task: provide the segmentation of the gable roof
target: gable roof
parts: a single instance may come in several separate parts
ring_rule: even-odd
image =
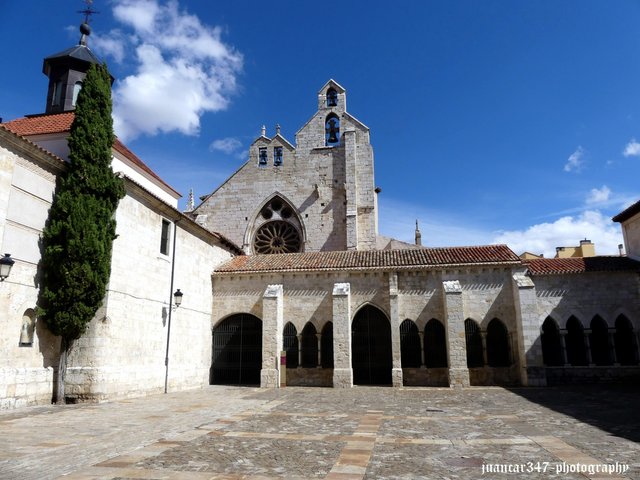
[[[635,215],[640,212],[640,200],[639,200],[612,218],[612,221],[617,222],[622,222],[627,220]]]
[[[74,117],[74,112],[63,112],[54,114],[44,114],[30,115],[1,124],[6,128],[16,134],[25,137],[40,135],[69,133]],[[131,162],[134,166],[143,171],[153,178],[158,181],[176,195],[180,196],[182,195],[169,185],[137,156],[123,144],[120,140],[116,138],[113,145],[113,149],[117,151]]]
[[[236,257],[215,269],[214,274],[268,272],[321,271],[360,270],[385,270],[439,268],[450,266],[481,265],[522,265],[519,257],[505,245],[435,248],[396,250],[344,251],[318,252],[243,256]]]
[[[528,267],[529,274],[533,276],[540,275],[576,274],[590,272],[608,272],[619,271],[640,272],[640,262],[631,259],[627,257],[617,256],[597,256],[593,257],[550,258],[544,258],[523,260],[523,264]]]

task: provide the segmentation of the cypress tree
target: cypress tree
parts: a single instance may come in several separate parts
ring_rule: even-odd
[[[41,276],[39,303],[39,314],[52,333],[61,337],[60,357],[55,398],[58,403],[64,403],[64,380],[67,354],[73,342],[81,336],[101,305],[105,294],[110,275],[112,244],[116,236],[115,212],[119,201],[125,194],[123,181],[114,174],[111,168],[113,133],[110,77],[106,65],[91,65],[77,99],[75,114],[68,139],[69,163],[65,171],[58,176],[55,194],[42,238],[43,254],[41,261]]]

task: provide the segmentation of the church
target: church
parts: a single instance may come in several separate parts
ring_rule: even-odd
[[[70,353],[65,388],[67,401],[102,401],[214,384],[351,388],[355,385],[470,387],[476,385],[544,386],[570,382],[637,381],[640,377],[640,201],[613,218],[622,225],[627,255],[523,260],[506,245],[432,248],[422,246],[417,225],[415,245],[380,236],[371,130],[347,109],[347,89],[330,78],[310,100],[310,119],[288,140],[277,125],[272,136],[264,129],[251,145],[247,161],[237,171],[184,213],[178,209],[179,194],[121,141],[114,141],[112,169],[125,180],[126,194],[116,213],[118,239],[114,241],[110,282],[102,306]],[[86,43],[91,30],[83,23],[79,44],[44,59],[43,72],[49,79],[45,112],[0,123],[0,238],[4,264],[13,265],[0,284],[0,409],[51,402],[60,343],[35,316],[40,265],[40,238],[55,191],[55,179],[69,161],[67,142],[77,96],[89,65],[100,62]]]

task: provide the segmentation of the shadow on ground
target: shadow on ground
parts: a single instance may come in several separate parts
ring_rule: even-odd
[[[562,386],[542,388],[505,388],[513,393],[524,398],[529,401],[557,412],[574,418],[579,421],[599,428],[613,435],[636,442],[640,442],[640,385],[581,385],[579,386]]]

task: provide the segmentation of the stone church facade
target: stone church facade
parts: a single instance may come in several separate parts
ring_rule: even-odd
[[[97,401],[178,389],[197,388],[210,383],[280,386],[282,372],[286,370],[286,384],[343,387],[356,385],[431,386],[512,385],[541,386],[566,382],[636,380],[640,377],[640,228],[640,202],[614,217],[623,227],[627,256],[522,260],[505,245],[429,248],[386,239],[378,234],[374,157],[369,129],[347,110],[347,90],[331,79],[318,92],[316,110],[291,143],[278,130],[269,138],[265,128],[250,148],[248,161],[190,212],[177,211],[178,193],[117,139],[113,147],[113,168],[123,176],[128,190],[117,211],[118,233],[112,263],[112,274],[104,304],[70,355],[67,398]],[[0,236],[3,252],[10,252],[16,263],[9,278],[0,284],[0,408],[49,402],[51,397],[58,342],[35,316],[40,258],[38,241],[54,191],[55,177],[64,169],[68,152],[66,140],[73,117],[73,98],[93,57],[85,43],[44,60],[50,80],[45,113],[0,124]],[[184,303],[177,309],[171,300],[175,287],[184,291]]]

